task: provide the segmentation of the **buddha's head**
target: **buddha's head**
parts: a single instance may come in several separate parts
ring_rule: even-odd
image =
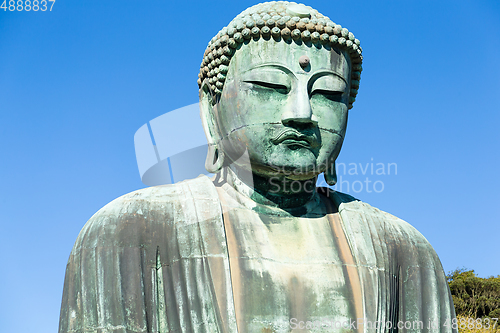
[[[310,7],[290,2],[270,2],[256,5],[241,13],[212,39],[206,50],[199,77],[201,117],[209,143],[209,149],[206,165],[207,170],[213,173],[236,162],[243,155],[248,154],[249,164],[237,167],[248,168],[255,175],[266,178],[281,174],[296,180],[312,179],[324,172],[328,184],[335,184],[334,163],[341,149],[346,129],[348,112],[354,102],[359,84],[362,57],[359,42],[352,33]]]

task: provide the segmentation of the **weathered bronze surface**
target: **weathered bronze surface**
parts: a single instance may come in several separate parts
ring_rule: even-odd
[[[353,35],[309,7],[286,2],[274,2],[255,6],[242,13],[213,39],[205,54],[200,75],[200,113],[209,144],[206,169],[217,174],[213,179],[203,176],[176,184],[146,188],[123,196],[106,205],[87,222],[77,239],[67,266],[59,329],[59,333],[80,332],[378,332],[398,331],[455,332],[451,322],[455,317],[452,301],[441,264],[434,250],[424,237],[406,222],[344,194],[315,186],[317,176],[323,172],[329,185],[336,183],[334,164],[345,136],[348,112],[357,93],[362,58],[358,40]]]

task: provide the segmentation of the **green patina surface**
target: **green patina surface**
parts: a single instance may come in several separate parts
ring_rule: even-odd
[[[361,49],[353,34],[309,7],[286,2],[274,2],[254,6],[240,14],[210,42],[203,60],[199,77],[201,118],[209,144],[206,168],[217,175],[212,180],[204,176],[172,185],[153,187],[130,193],[106,205],[89,220],[78,237],[67,265],[59,332],[386,332],[390,331],[453,332],[449,322],[455,315],[446,279],[437,255],[424,237],[406,222],[341,193],[315,188],[316,177],[323,172],[329,185],[336,181],[334,164],[345,137],[348,114],[358,90],[361,67]]]

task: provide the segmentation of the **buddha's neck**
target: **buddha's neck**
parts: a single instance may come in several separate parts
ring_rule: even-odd
[[[283,176],[274,176],[271,178],[265,178],[247,171],[233,167],[224,167],[221,174],[225,181],[237,191],[241,194],[260,204],[278,207],[284,209],[301,207],[315,200],[317,195],[316,188],[316,178],[305,180],[291,180]]]

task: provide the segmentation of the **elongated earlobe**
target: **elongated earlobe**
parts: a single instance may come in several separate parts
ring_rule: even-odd
[[[224,154],[220,152],[218,147],[217,144],[209,144],[208,147],[206,162],[205,163],[205,167],[207,171],[214,174],[219,172],[222,168],[224,164]]]
[[[331,186],[335,185],[337,182],[337,177],[335,163],[334,161],[330,166],[324,173],[324,177],[327,184]]]
[[[207,79],[204,81],[200,90],[200,115],[203,127],[207,138],[208,144],[207,159],[206,157],[205,166],[206,170],[211,173],[218,173],[222,168],[224,164],[224,153],[221,146],[220,137],[216,123],[217,106],[215,93],[211,89]]]

